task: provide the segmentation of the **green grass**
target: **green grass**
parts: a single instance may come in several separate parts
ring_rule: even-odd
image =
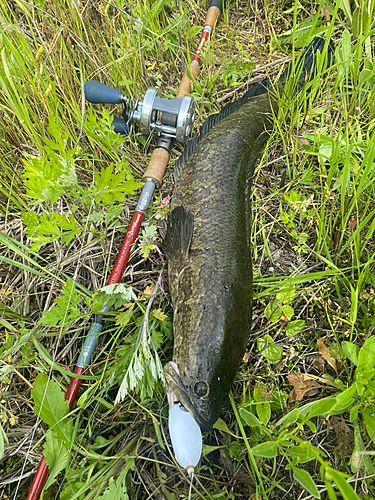
[[[91,319],[106,298],[105,292],[93,293],[105,284],[136,203],[139,183],[153,146],[149,138],[117,136],[108,128],[108,111],[87,105],[81,96],[84,82],[93,78],[120,89],[132,99],[142,98],[148,87],[159,85],[165,97],[174,98],[184,65],[194,52],[207,5],[192,0],[188,3],[144,0],[131,5],[120,2],[4,1],[0,1],[0,246],[0,374],[2,397],[0,401],[0,469],[7,498],[26,498],[33,474],[17,480],[21,474],[34,471],[43,452],[55,470],[43,498],[68,500],[186,498],[190,484],[172,457],[167,429],[168,412],[164,386],[155,379],[154,367],[170,360],[173,345],[172,314],[163,277],[160,289],[152,295],[164,263],[156,230],[157,219],[168,217],[168,205],[161,201],[173,195],[172,168],[183,147],[176,146],[164,184],[147,213],[147,221],[132,253],[122,288],[116,291],[115,303],[71,415],[62,400]],[[204,452],[191,498],[248,498],[257,491],[263,499],[308,498],[373,498],[375,407],[373,330],[375,325],[374,278],[375,184],[374,1],[323,3],[331,18],[328,26],[318,4],[307,2],[247,2],[234,0],[218,24],[210,50],[205,51],[201,72],[192,92],[196,100],[196,126],[231,99],[241,96],[253,79],[282,72],[285,62],[319,33],[335,43],[335,65],[317,75],[299,95],[290,88],[281,96],[274,131],[262,154],[254,181],[252,236],[255,294],[253,327],[244,363],[233,386],[229,401],[213,431],[204,436]],[[56,393],[47,396],[52,407],[61,408],[53,415],[40,414],[46,424],[36,425],[31,388],[49,391],[42,375],[51,371]],[[118,406],[114,402],[126,371],[136,387]],[[294,392],[290,373],[305,378]],[[157,351],[147,348],[150,337]],[[148,331],[143,320],[148,310]]]

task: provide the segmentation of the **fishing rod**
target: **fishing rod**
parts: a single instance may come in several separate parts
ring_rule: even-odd
[[[195,80],[200,72],[200,58],[202,50],[210,38],[215,25],[226,5],[226,0],[210,0],[203,29],[200,40],[190,65],[190,74],[185,70],[179,85],[176,98],[171,100],[160,98],[157,88],[150,89],[146,92],[143,102],[138,101],[134,103],[126,96],[117,90],[95,81],[90,81],[85,84],[85,99],[92,103],[101,103],[124,104],[123,119],[115,117],[112,124],[116,133],[127,133],[133,124],[140,127],[141,132],[146,133],[152,132],[157,134],[158,140],[142,179],[145,183],[125,237],[106,285],[118,284],[121,280],[129,259],[131,247],[135,240],[156,187],[161,187],[163,176],[167,166],[174,141],[186,142],[193,125],[194,117],[194,100],[188,95],[191,91],[191,82],[190,77]],[[89,365],[99,337],[103,327],[103,315],[111,309],[105,306],[95,317],[85,339],[83,347],[65,396],[71,411],[83,379],[84,372]],[[48,474],[48,468],[43,455],[36,472],[26,500],[38,500]]]

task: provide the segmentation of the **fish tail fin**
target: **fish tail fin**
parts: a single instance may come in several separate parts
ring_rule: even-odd
[[[318,52],[322,57],[326,44],[326,40],[322,37],[315,37],[309,45],[304,50],[295,63],[291,63],[282,74],[279,80],[279,85],[284,86],[287,81],[292,78],[296,78],[296,85],[297,89],[302,87],[306,82],[312,79],[316,76],[318,68]],[[327,43],[325,66],[327,68],[333,64],[334,60],[334,45],[330,39]]]
[[[326,44],[326,40],[322,37],[315,37],[309,45],[305,49],[297,60],[289,65],[280,76],[277,87],[274,86],[268,77],[251,87],[242,97],[235,101],[227,104],[222,108],[220,112],[209,116],[202,125],[198,133],[189,141],[184,150],[176,162],[174,172],[174,178],[176,182],[187,161],[202,138],[217,124],[222,120],[237,110],[253,98],[279,88],[283,88],[288,80],[294,76],[298,77],[296,84],[297,89],[302,87],[306,81],[311,80],[315,75],[317,70],[318,52],[323,55]],[[334,47],[332,41],[328,41],[326,51],[326,59],[325,63],[327,68],[333,64],[334,56]]]

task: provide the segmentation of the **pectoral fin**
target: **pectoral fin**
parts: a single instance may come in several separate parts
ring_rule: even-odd
[[[194,225],[194,215],[188,210],[181,206],[177,206],[172,212],[169,219],[165,236],[161,246],[165,255],[168,260],[177,259],[183,260],[187,257],[193,233]]]

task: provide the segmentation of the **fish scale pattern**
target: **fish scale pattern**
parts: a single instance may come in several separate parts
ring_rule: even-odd
[[[249,190],[257,158],[273,126],[273,117],[277,112],[278,102],[272,94],[270,81],[266,79],[248,91],[241,99],[224,107],[221,112],[208,118],[195,138],[188,144],[175,169],[176,184],[171,207],[172,211],[162,247],[168,260],[168,275],[173,308],[174,346],[173,359],[179,370],[179,376],[170,363],[164,369],[168,383],[181,402],[203,429],[208,429],[214,424],[227,400],[230,387],[239,368],[248,341],[251,324],[252,294],[252,270],[249,237],[251,215]],[[289,66],[280,77],[277,85],[281,92],[287,78],[295,77],[297,88],[314,75],[318,51],[323,52],[325,40],[318,37],[310,44],[296,63]],[[331,48],[326,61],[332,62]]]
[[[187,212],[193,216],[193,232],[185,252],[174,252],[173,247],[168,249],[168,243],[181,238],[179,232],[184,224],[176,221],[169,226],[163,246],[168,259],[169,281],[174,313],[174,351],[173,360],[177,363],[186,392],[198,415],[197,420],[203,428],[208,428],[216,421],[229,391],[230,386],[242,360],[251,326],[252,269],[250,247],[246,221],[250,214],[250,206],[248,194],[248,179],[252,177],[257,156],[272,127],[272,114],[277,105],[267,94],[248,103],[222,121],[206,135],[197,147],[180,175],[175,189],[171,210],[183,219]],[[198,382],[204,382],[210,389],[204,396],[196,396],[194,388]]]

